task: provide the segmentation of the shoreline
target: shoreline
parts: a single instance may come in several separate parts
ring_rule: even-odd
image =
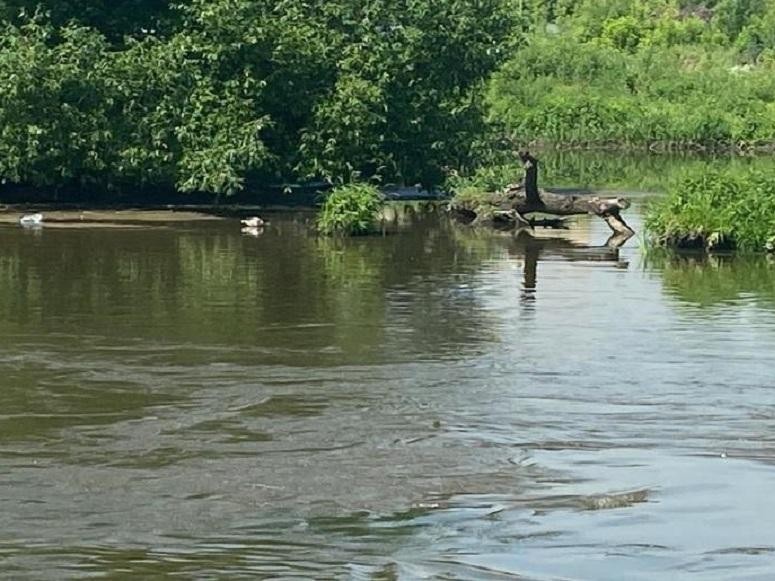
[[[10,211],[22,212],[47,211],[124,211],[131,210],[154,211],[186,211],[230,217],[238,217],[263,212],[292,211],[314,211],[322,205],[326,191],[318,189],[302,189],[288,193],[270,193],[247,192],[225,198],[207,194],[183,194],[174,192],[159,194],[153,196],[141,193],[135,196],[122,195],[111,198],[106,193],[90,194],[76,190],[69,191],[63,194],[55,192],[47,193],[45,188],[14,186],[12,191],[0,189],[0,214]],[[426,202],[443,201],[451,197],[448,192],[423,190],[418,187],[386,187],[380,191],[387,202]]]
[[[559,142],[548,140],[537,139],[527,142],[527,146],[540,152],[595,152],[639,154],[658,156],[677,154],[690,154],[711,156],[728,155],[739,157],[749,157],[766,156],[775,153],[775,140],[770,141],[707,143],[668,140],[635,142],[612,140],[588,141],[583,139]]]
[[[34,209],[44,215],[42,226],[49,228],[98,227],[118,227],[127,228],[170,224],[174,223],[211,222],[218,222],[230,218],[201,211],[170,209],[89,209],[84,208],[74,209],[35,206]],[[0,226],[19,226],[19,220],[21,216],[29,212],[29,209],[19,206],[7,206],[0,210]]]
[[[19,226],[19,220],[24,214],[37,213],[43,214],[43,226],[61,228],[84,227],[136,227],[188,223],[217,223],[230,220],[237,220],[253,216],[270,216],[274,214],[289,213],[301,216],[316,214],[318,207],[310,205],[258,205],[236,204],[158,204],[152,205],[130,204],[58,203],[22,203],[20,204],[0,204],[0,227]],[[387,204],[429,204],[442,201],[439,197],[433,198],[387,197]]]

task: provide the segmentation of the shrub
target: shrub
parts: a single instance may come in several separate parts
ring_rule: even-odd
[[[638,21],[632,16],[625,16],[609,20],[604,24],[601,37],[604,43],[608,44],[620,50],[634,52],[637,48],[641,41],[642,27]]]
[[[536,39],[529,48],[516,54],[493,78],[487,94],[491,122],[522,142],[540,142],[561,145],[596,145],[626,147],[662,146],[666,149],[731,148],[775,142],[775,80],[765,61],[755,66],[740,66],[731,49],[701,45],[681,46],[640,45],[634,54],[617,50],[612,46],[570,38],[559,38],[555,40]]]
[[[329,235],[337,234],[352,235],[363,235],[375,231],[376,216],[383,204],[383,199],[377,188],[371,185],[360,183],[353,183],[335,188],[326,198],[317,220],[317,227],[320,232]]]
[[[775,232],[775,173],[755,171],[743,173],[717,170],[693,172],[685,176],[672,187],[666,197],[650,207],[647,213],[646,226],[656,244],[675,247],[706,247],[733,246],[744,250],[761,251],[767,249]]]

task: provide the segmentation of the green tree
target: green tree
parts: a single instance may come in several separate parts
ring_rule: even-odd
[[[241,190],[247,183],[314,177],[345,181],[359,177],[431,184],[442,180],[444,166],[457,166],[473,158],[474,145],[485,129],[480,95],[484,80],[508,55],[516,18],[511,0],[450,1],[439,4],[431,0],[345,0],[309,3],[302,0],[193,0],[175,7],[175,25],[158,35],[142,24],[162,17],[167,5],[117,3],[50,3],[50,19],[42,13],[11,18],[0,42],[0,119],[3,123],[0,170],[7,180],[57,186],[88,183],[111,187],[141,185],[228,194]],[[117,34],[144,31],[119,43],[110,42]],[[5,8],[31,8],[20,2]]]
[[[17,23],[24,22],[23,14],[32,15],[37,11],[49,15],[54,26],[62,26],[69,23],[96,28],[113,40],[121,40],[124,35],[134,35],[167,29],[174,22],[175,13],[172,9],[173,2],[169,0],[1,0],[0,5],[0,13],[7,19]]]
[[[82,184],[93,183],[110,171],[114,157],[112,125],[105,106],[110,100],[109,89],[101,77],[107,48],[102,36],[88,29],[68,27],[56,32],[51,27],[33,19],[20,27],[6,26],[0,35],[0,174],[4,180],[56,186],[78,181]]]

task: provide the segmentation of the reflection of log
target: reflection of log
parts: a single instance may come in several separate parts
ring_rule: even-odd
[[[566,224],[566,220],[559,218],[544,218],[538,219],[534,218],[530,218],[529,221],[531,228],[540,227],[551,229],[560,229],[565,230],[569,229],[568,225]]]
[[[515,241],[515,245],[510,252],[517,254],[524,254],[531,249],[538,249],[541,258],[551,258],[572,261],[610,262],[620,266],[626,265],[620,258],[620,247],[627,241],[615,233],[609,237],[605,244],[592,246],[573,242],[567,238],[559,237],[535,237],[529,231],[523,230],[518,232]]]
[[[562,216],[588,214],[594,214],[604,219],[614,233],[629,238],[635,233],[621,217],[621,211],[629,208],[629,202],[622,198],[613,198],[603,199],[591,194],[573,194],[553,193],[537,188],[539,161],[528,152],[524,152],[519,155],[525,166],[525,178],[523,183],[508,186],[502,191],[478,202],[452,202],[451,209],[466,221],[479,223],[487,222],[504,227],[519,227],[530,226],[530,222],[523,216],[533,213],[542,213]]]
[[[514,240],[514,244],[509,250],[510,254],[524,257],[523,281],[521,301],[524,306],[532,310],[532,303],[536,300],[538,279],[538,265],[541,261],[558,259],[570,261],[599,262],[609,263],[617,268],[627,268],[629,263],[620,259],[620,248],[629,237],[613,234],[603,246],[587,246],[574,243],[567,239],[559,237],[543,238],[536,238],[525,230],[520,230]]]

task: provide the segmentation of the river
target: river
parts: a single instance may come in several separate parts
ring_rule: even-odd
[[[635,238],[616,254],[600,248],[608,234],[601,220],[580,218],[571,231],[518,238],[460,228],[436,213],[413,206],[396,234],[342,241],[315,238],[304,213],[269,215],[270,224],[253,237],[232,220],[125,228],[0,228],[0,575],[7,578],[119,577],[428,579],[773,579],[775,571],[775,263],[765,257],[738,258],[666,257],[645,251]],[[646,194],[637,195],[628,219],[640,231]]]

